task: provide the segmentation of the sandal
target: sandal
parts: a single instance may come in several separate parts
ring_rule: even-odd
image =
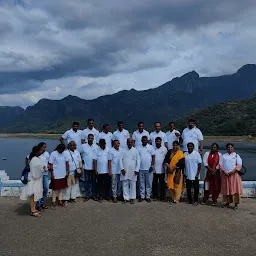
[[[56,203],[54,202],[52,202],[51,209],[54,210],[56,209]]]
[[[66,205],[66,201],[64,204],[62,201],[58,200],[58,205],[61,207],[65,207]]]
[[[30,216],[37,217],[41,217],[41,214],[37,211],[33,212],[30,212]]]
[[[221,206],[223,208],[229,208],[231,206],[227,203]]]
[[[41,207],[43,209],[48,209],[48,206],[44,204],[42,204]]]

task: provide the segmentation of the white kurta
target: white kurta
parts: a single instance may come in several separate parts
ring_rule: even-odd
[[[133,148],[129,149],[128,148],[123,150],[122,153],[121,169],[123,169],[127,172],[126,173],[125,175],[121,175],[120,180],[128,180],[137,181],[137,174],[136,176],[134,172],[139,172],[140,164],[140,156],[138,151],[136,148],[132,147]]]

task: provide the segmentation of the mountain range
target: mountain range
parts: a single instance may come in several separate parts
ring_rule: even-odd
[[[87,100],[74,96],[70,95],[60,100],[41,99],[38,103],[29,107],[25,110],[19,107],[0,107],[0,113],[1,117],[0,126],[0,132],[5,133],[18,133],[22,132],[35,133],[61,133],[71,127],[72,121],[79,121],[82,127],[85,127],[87,118],[94,118],[98,129],[105,123],[109,123],[113,128],[116,124],[119,119],[124,121],[128,129],[132,130],[136,129],[137,121],[144,121],[145,125],[148,130],[152,129],[153,123],[159,121],[166,124],[171,120],[179,120],[195,113],[200,113],[200,110],[213,105],[214,104],[231,100],[248,99],[256,92],[256,64],[247,64],[241,68],[234,74],[215,77],[201,77],[194,71],[187,73],[180,77],[175,78],[168,82],[156,88],[140,91],[134,89],[121,91],[111,95],[102,96],[96,99],[91,100]],[[228,107],[230,113],[238,107],[234,105],[228,103],[222,103]],[[209,111],[208,119],[210,120],[220,113]],[[231,114],[223,119],[214,120],[221,123],[229,121]],[[207,127],[206,133],[212,133],[211,127]],[[196,115],[200,121],[200,116]]]

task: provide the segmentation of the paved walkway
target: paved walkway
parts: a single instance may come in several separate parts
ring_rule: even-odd
[[[48,256],[104,255],[133,256],[154,255],[167,256],[175,255],[190,256],[219,255],[230,255],[256,256],[256,199],[244,199],[239,210],[223,209],[219,207],[205,206],[194,207],[185,203],[173,206],[167,203],[155,202],[149,204],[145,202],[132,205],[115,204],[107,202],[101,204],[91,201],[85,203],[81,201],[76,204],[71,204],[66,208],[58,208],[54,211],[50,210],[45,211],[40,219],[28,216],[28,204],[13,198],[0,198],[0,256],[32,255],[37,256]]]

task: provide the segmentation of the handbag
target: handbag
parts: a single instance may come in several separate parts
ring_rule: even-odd
[[[80,168],[77,168],[76,163],[74,160],[74,159],[69,149],[69,152],[71,156],[72,160],[74,163],[76,168],[74,176],[77,178],[80,178],[82,176],[82,172]]]
[[[174,179],[173,179],[175,184],[180,184],[181,176],[181,170],[180,169],[176,169],[174,177]]]
[[[247,171],[247,170],[243,164],[240,170],[237,170],[238,174],[241,176],[243,176]],[[237,153],[236,155],[236,166],[237,164]]]
[[[28,165],[26,165],[22,172],[21,177],[21,182],[25,185],[29,182],[28,177],[28,175],[30,171],[30,166]]]

